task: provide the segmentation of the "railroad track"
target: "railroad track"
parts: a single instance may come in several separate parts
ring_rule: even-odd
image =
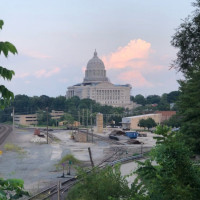
[[[52,200],[57,199],[58,193],[58,191],[60,195],[60,199],[63,199],[67,194],[68,190],[78,182],[81,181],[81,177],[78,177],[76,176],[60,183],[60,189],[58,189],[58,184],[55,184],[50,187],[45,189],[39,193],[38,193],[31,197],[26,200]],[[95,168],[100,168],[102,169],[109,165],[112,166],[118,163],[122,163],[129,162],[133,160],[137,160],[142,158],[143,156],[144,155],[130,156],[126,158],[125,158],[117,157],[120,156],[124,151],[125,150],[118,147],[117,147],[115,148],[114,149],[114,153],[108,156],[95,166]],[[87,173],[89,174],[93,169],[90,169]]]
[[[7,137],[10,133],[11,131],[12,133],[12,127],[11,127],[7,125],[2,125],[1,123],[0,128],[0,145],[3,144],[3,143]]]
[[[93,137],[95,137],[99,139],[107,142],[112,144],[119,145],[126,145],[124,144],[119,142],[111,139],[107,137],[101,136],[97,134],[95,134],[85,130],[86,129],[80,129],[79,131],[83,133],[87,134]]]

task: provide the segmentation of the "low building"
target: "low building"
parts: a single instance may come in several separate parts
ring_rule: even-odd
[[[51,119],[56,119],[57,120],[61,118],[64,114],[64,111],[58,111],[52,110],[51,114],[50,112]]]
[[[159,114],[163,115],[162,116],[161,121],[162,122],[166,120],[168,120],[174,115],[176,115],[176,111],[157,111],[154,113]]]
[[[15,115],[14,118],[14,123],[18,125],[22,125],[26,126],[33,125],[37,125],[37,114],[29,114],[25,115]]]
[[[161,122],[162,115],[159,113],[157,114],[150,114],[142,115],[127,117],[122,118],[122,129],[144,129],[140,127],[139,128],[138,124],[141,119],[146,119],[151,118],[158,124],[162,123]]]

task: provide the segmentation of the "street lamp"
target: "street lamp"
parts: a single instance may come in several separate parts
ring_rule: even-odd
[[[46,107],[47,120],[47,145],[48,143],[48,136],[49,138],[48,133],[48,107]]]

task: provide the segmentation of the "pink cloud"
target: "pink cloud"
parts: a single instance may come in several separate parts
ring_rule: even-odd
[[[44,69],[42,69],[36,72],[35,73],[34,75],[38,78],[43,77],[47,77],[45,78],[50,77],[51,77],[51,76],[60,72],[60,68],[57,67],[53,69],[49,71],[48,71]]]
[[[47,70],[41,69],[43,70],[36,71],[35,74],[36,77],[39,78],[45,75],[46,71]]]
[[[46,59],[51,57],[49,56],[39,52],[30,51],[28,52],[24,52],[22,53],[30,57],[40,59]]]
[[[50,71],[45,74],[45,77],[49,77],[60,72],[60,68],[57,67],[55,68],[54,69]]]
[[[138,71],[136,71],[132,70],[134,71],[121,72],[123,73],[119,74],[117,78],[124,83],[128,83],[132,85],[134,87],[153,87],[153,84],[145,79],[143,75]]]
[[[138,61],[139,60],[143,60],[147,58],[150,53],[151,44],[143,40],[139,39],[135,40],[131,40],[127,45],[123,47],[119,47],[115,52],[108,54],[110,55],[104,56],[102,58],[103,62],[105,63],[106,69],[113,69],[120,68],[118,69],[124,68],[128,66],[134,66],[134,63]]]
[[[116,77],[114,77],[115,81],[119,82],[128,83],[132,84],[133,87],[153,87],[153,85],[144,75],[164,70],[164,68],[162,65],[158,65],[154,63],[153,64],[152,56],[155,57],[156,52],[151,47],[151,43],[148,42],[141,39],[137,39],[135,40],[130,40],[130,42],[126,45],[122,47],[117,48],[116,51],[109,53],[108,55],[104,55],[102,58],[103,61],[107,70],[110,71],[114,70],[120,74]]]
[[[24,78],[30,75],[30,73],[26,72],[24,73],[17,73],[15,76],[15,78]]]

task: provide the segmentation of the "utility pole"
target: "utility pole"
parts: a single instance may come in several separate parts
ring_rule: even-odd
[[[85,126],[84,117],[84,108],[82,111],[82,120],[83,126]]]
[[[80,125],[80,111],[78,109],[78,119]]]
[[[47,120],[47,145],[48,143],[48,136],[49,138],[48,133],[48,107],[46,108]]]
[[[14,106],[13,108],[13,114],[12,112],[13,118],[13,133],[14,131],[14,117],[15,119],[14,112]]]
[[[86,118],[87,116],[87,123],[86,121],[87,128],[88,126],[88,110],[87,108],[87,113]]]
[[[92,157],[92,155],[90,147],[88,147],[88,150],[91,164],[92,168],[94,168],[94,163]]]
[[[91,104],[90,113],[90,124],[92,128],[92,106]]]

